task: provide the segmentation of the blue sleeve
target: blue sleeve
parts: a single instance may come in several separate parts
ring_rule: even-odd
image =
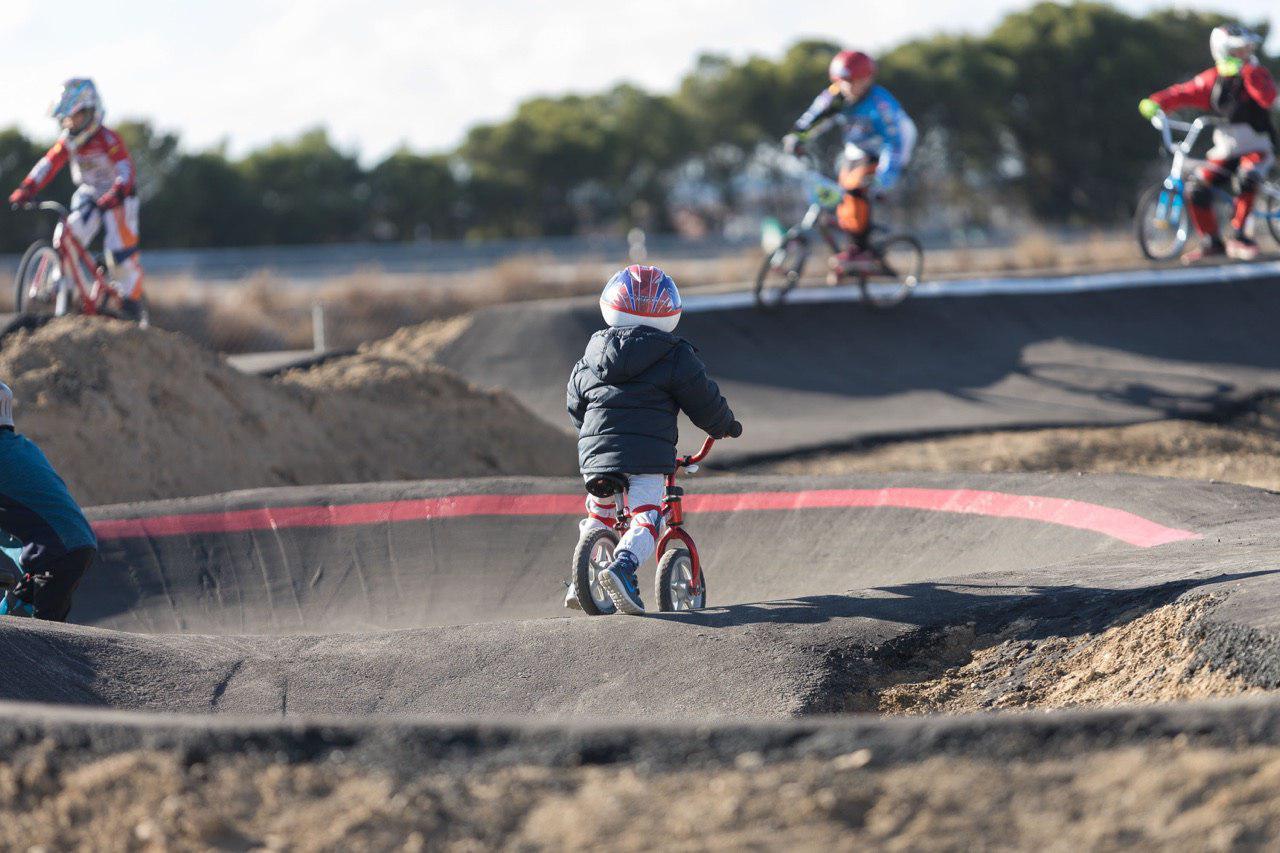
[[[826,119],[838,112],[840,105],[837,100],[837,94],[832,88],[827,88],[817,95],[810,106],[800,118],[796,120],[793,129],[796,133],[804,134],[809,132]]]
[[[878,182],[883,189],[890,189],[896,183],[910,154],[909,148],[915,135],[910,130],[910,121],[900,104],[887,90],[877,88],[871,106],[871,120],[877,134],[882,141],[877,172]]]

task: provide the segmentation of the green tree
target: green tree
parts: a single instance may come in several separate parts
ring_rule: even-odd
[[[369,190],[364,174],[355,156],[337,149],[330,141],[325,129],[314,129],[303,134],[293,141],[276,143],[252,153],[237,165],[263,211],[262,238],[254,242],[289,244],[354,240],[361,234],[366,215]]]

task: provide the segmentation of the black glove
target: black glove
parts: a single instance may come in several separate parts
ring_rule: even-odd
[[[735,420],[734,420],[727,430],[726,435],[727,437],[736,438],[740,437],[744,431],[741,423]]]

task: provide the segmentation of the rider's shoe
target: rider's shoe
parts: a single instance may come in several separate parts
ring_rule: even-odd
[[[599,573],[597,578],[601,586],[607,593],[619,612],[634,615],[641,615],[646,612],[640,595],[636,577],[638,562],[633,554],[626,550],[619,550],[610,566]]]
[[[1226,241],[1226,252],[1228,256],[1236,260],[1249,261],[1256,259],[1259,253],[1259,248],[1256,242],[1243,233],[1238,233]]]
[[[1226,256],[1226,248],[1220,240],[1207,239],[1198,247],[1191,249],[1182,256],[1182,262],[1189,265],[1203,261],[1221,258]]]
[[[35,613],[33,605],[19,597],[15,589],[6,590],[0,601],[0,616],[34,617]]]
[[[573,610],[581,610],[582,608],[574,587],[572,583],[566,583],[567,590],[564,600],[564,607]]]
[[[141,323],[143,319],[143,309],[141,299],[123,298],[120,299],[120,307],[119,312],[121,319],[137,323]]]

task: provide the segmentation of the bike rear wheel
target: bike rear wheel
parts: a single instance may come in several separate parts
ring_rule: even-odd
[[[705,575],[701,576],[697,588],[693,588],[693,568],[691,555],[685,548],[673,547],[666,551],[659,561],[656,579],[656,593],[660,612],[687,612],[704,609],[707,601]]]
[[[59,256],[49,241],[41,240],[32,244],[26,251],[21,259],[15,279],[15,312],[33,315],[61,315],[67,313],[69,307],[66,288],[61,287],[61,266]]]
[[[909,235],[901,234],[890,236],[876,243],[872,249],[879,259],[879,269],[859,276],[859,284],[864,302],[871,307],[882,309],[896,306],[908,297],[920,281],[923,275],[924,253],[920,241]]]
[[[1275,242],[1280,246],[1280,197],[1271,194],[1267,194],[1265,208],[1267,225],[1270,235]]]
[[[616,608],[608,594],[598,581],[598,574],[612,563],[619,538],[616,532],[610,529],[598,528],[591,531],[581,538],[575,549],[573,559],[573,587],[582,611],[588,615],[608,615],[614,613]]]
[[[807,245],[800,239],[792,237],[785,240],[781,246],[766,255],[755,280],[754,297],[757,308],[767,311],[775,309],[783,303],[787,294],[798,285],[809,253]]]
[[[1150,260],[1157,261],[1171,260],[1180,256],[1190,238],[1191,224],[1186,204],[1181,194],[1160,184],[1149,188],[1140,199],[1135,219],[1135,235],[1143,255]]]

